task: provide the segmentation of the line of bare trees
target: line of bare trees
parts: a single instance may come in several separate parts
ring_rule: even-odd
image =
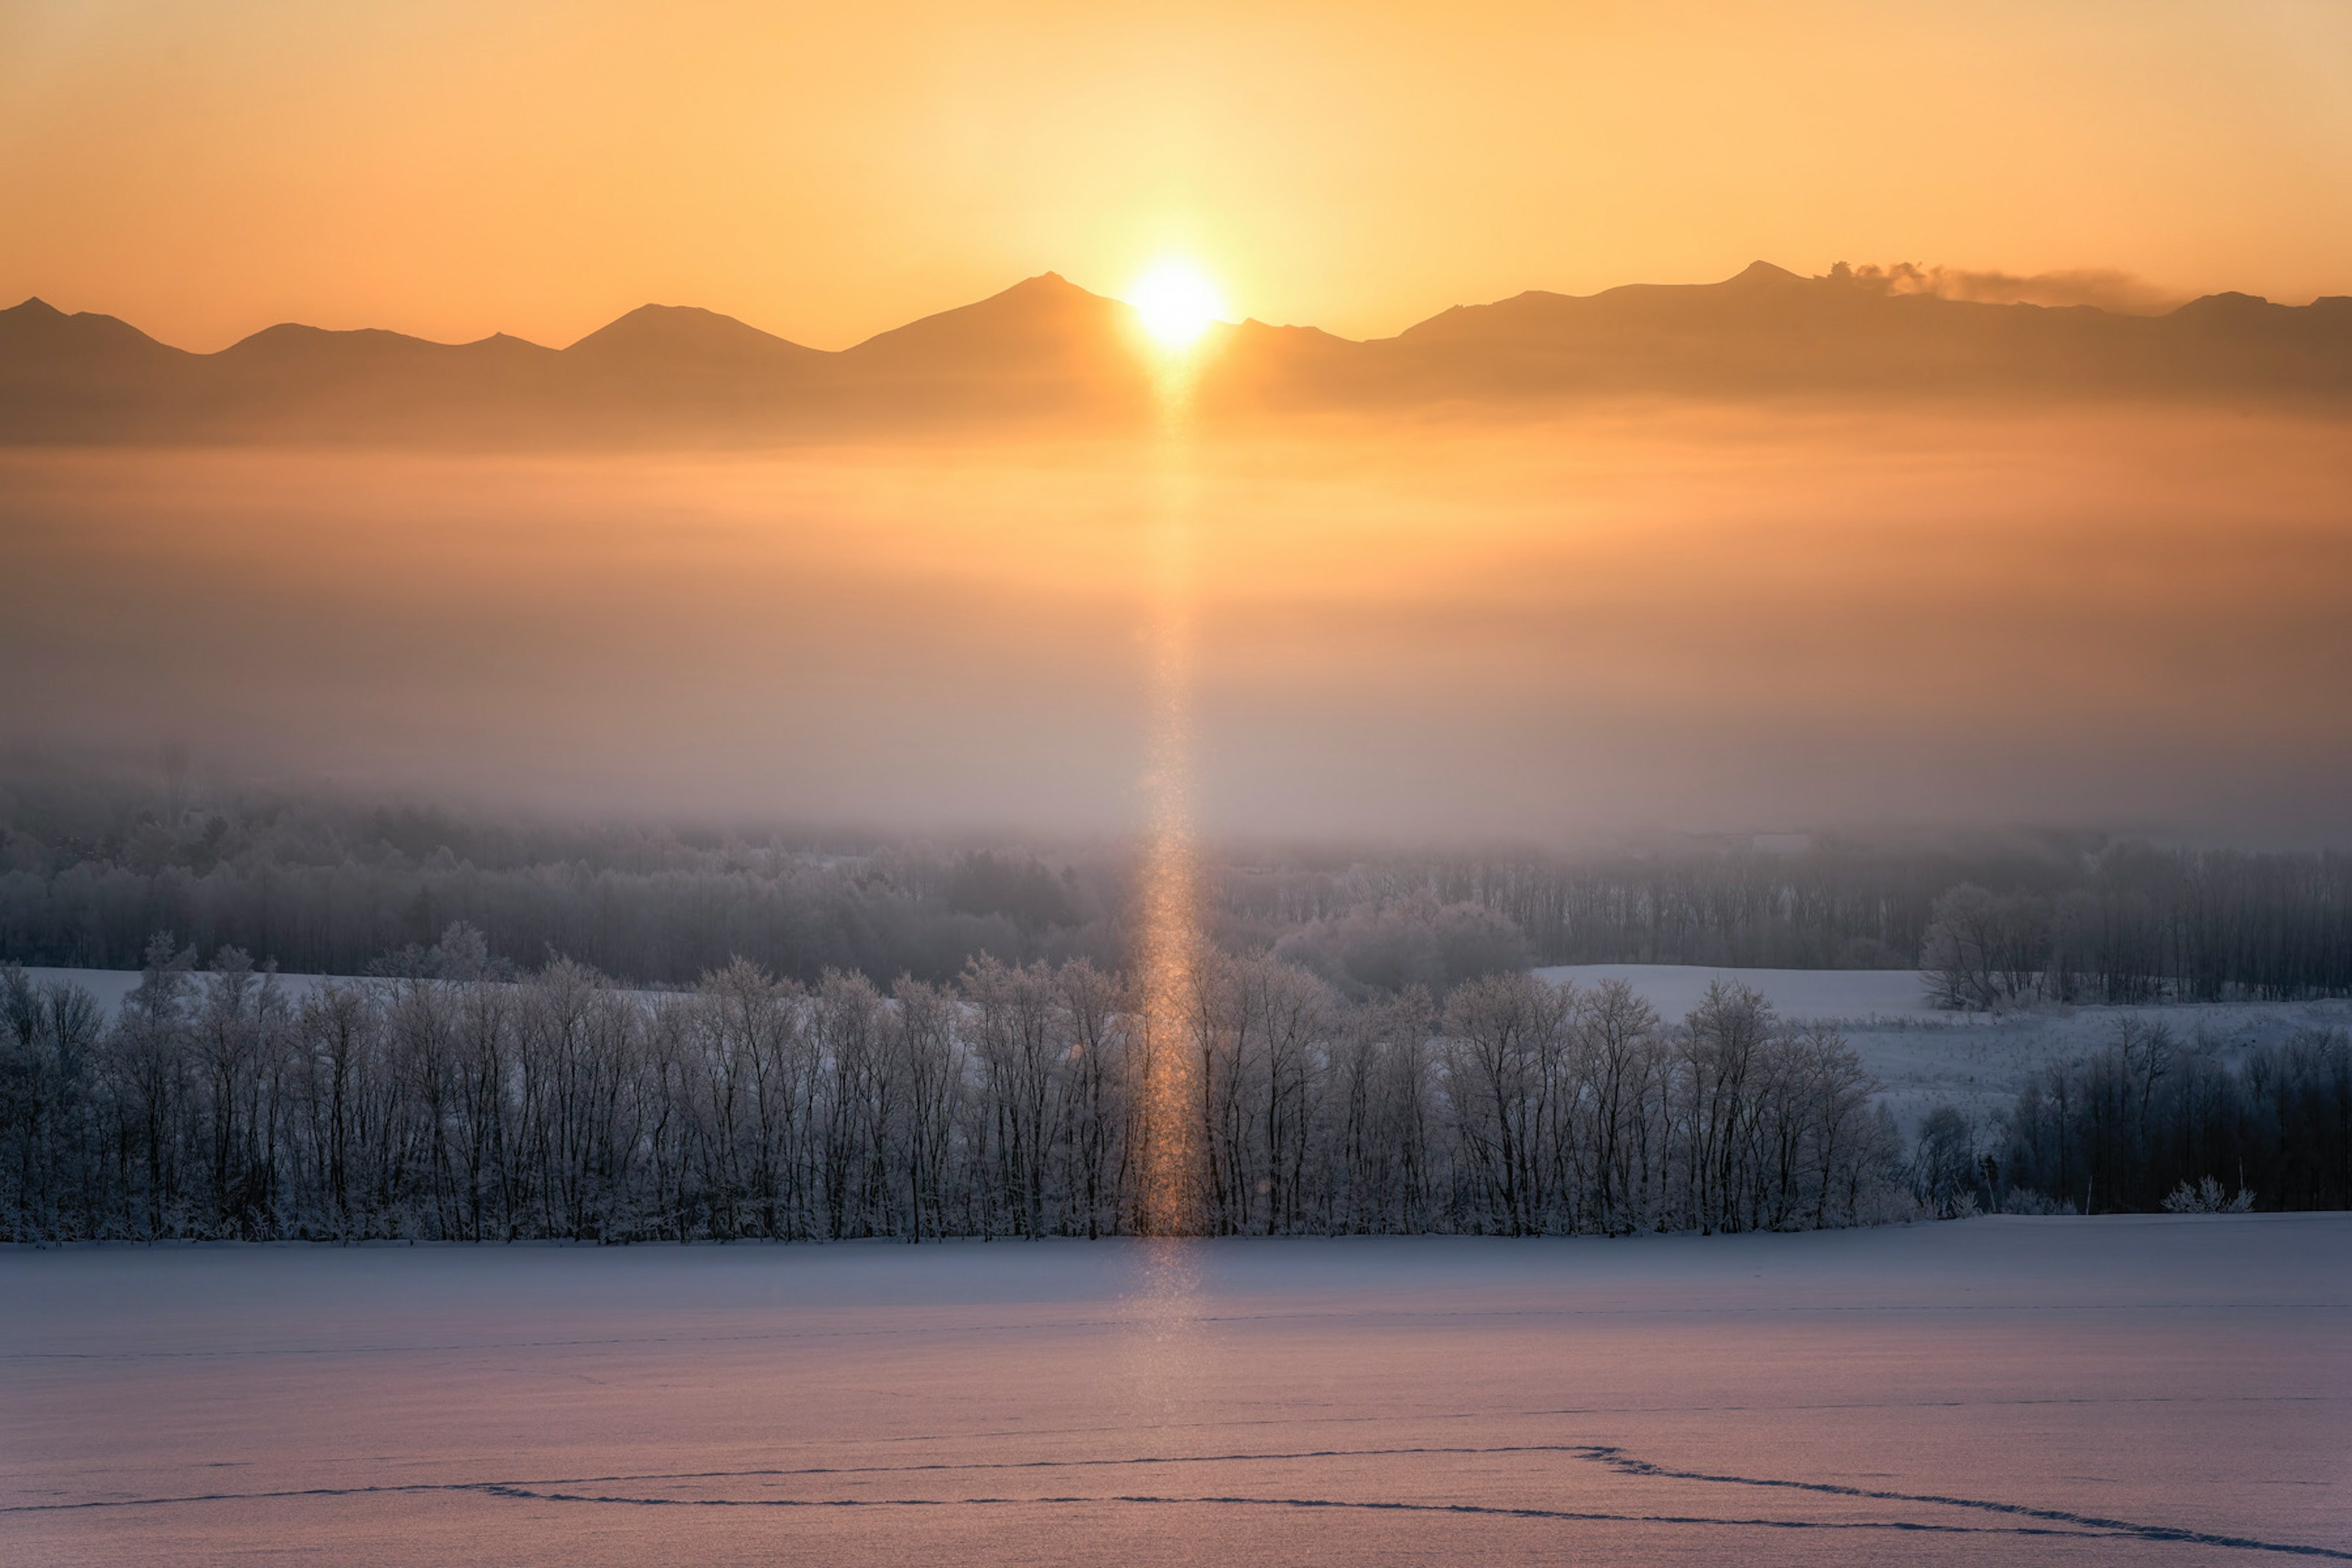
[[[188,1237],[682,1239],[1102,1236],[1138,1228],[1145,1135],[1191,1140],[1198,1187],[1177,1206],[1201,1232],[1225,1235],[1446,1231],[1498,1234],[1802,1228],[1870,1222],[1913,1212],[1903,1151],[1855,1057],[1833,1032],[1786,1026],[1754,992],[1722,985],[1672,1026],[1620,983],[1585,991],[1505,973],[1457,986],[1441,1005],[1418,986],[1361,1002],[1269,955],[1203,959],[1175,1038],[1191,1088],[1177,1128],[1142,1125],[1143,1036],[1128,983],[1084,960],[1014,966],[982,958],[949,984],[832,972],[806,987],[738,960],[682,994],[632,993],[571,961],[499,979],[478,932],[453,927],[435,952],[437,977],[320,983],[299,994],[231,949],[201,972],[165,938],[152,943],[141,984],[110,1022],[86,994],[0,967],[0,1223],[9,1239]]]
[[[2236,1207],[2334,1209],[2352,1207],[2352,1040],[2341,1029],[2305,1028],[2287,1040],[2253,1047],[2233,1062],[2200,1039],[2183,1038],[2162,1020],[2124,1013],[2101,1047],[2078,1059],[2050,1064],[2027,1082],[1984,1173],[1996,1185],[2015,1186],[2085,1213]]]

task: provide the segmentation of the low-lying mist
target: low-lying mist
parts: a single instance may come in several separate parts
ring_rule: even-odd
[[[2261,840],[2340,839],[2352,826],[2352,715],[2341,695],[2352,664],[2352,449],[2339,423],[2145,408],[2015,416],[1622,406],[1499,428],[1444,420],[1293,426],[1259,439],[1077,444],[1004,439],[718,456],[532,457],[74,450],[0,453],[0,730],[21,746],[150,759],[178,742],[207,776],[305,775],[412,795],[893,827],[1123,832],[1140,821],[1149,605],[1166,590],[1171,518],[1193,624],[1197,816],[1208,833],[1580,839],[1640,831],[2051,822]]]

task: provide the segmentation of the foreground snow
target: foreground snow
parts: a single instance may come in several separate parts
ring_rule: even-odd
[[[1457,1239],[677,1249],[203,1247],[0,1252],[0,1534],[12,1564],[175,1564],[286,1558],[353,1564],[863,1563],[2215,1563],[2351,1556],[2352,1215],[1982,1221],[1808,1236],[1519,1243]]]

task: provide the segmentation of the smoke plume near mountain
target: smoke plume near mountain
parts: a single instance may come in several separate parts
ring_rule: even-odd
[[[2085,306],[2122,314],[2155,316],[2179,307],[2187,296],[2118,268],[2079,268],[2023,275],[1996,270],[1979,270],[1938,265],[1924,267],[1909,262],[1853,266],[1841,261],[1828,276],[1894,296],[1922,295],[1967,302],[2065,307]]]

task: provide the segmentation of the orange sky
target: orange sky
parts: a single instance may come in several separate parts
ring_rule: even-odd
[[[2352,5],[2312,3],[1855,5],[614,5],[497,0],[318,4],[315,0],[0,0],[0,296],[113,312],[183,346],[211,349],[278,319],[468,338],[500,330],[561,344],[645,300],[703,304],[828,348],[1049,268],[1110,293],[1171,249],[1197,256],[1238,312],[1378,335],[1448,306],[1539,287],[1582,292],[1629,280],[1712,280],[1760,256],[1807,271],[1844,258],[2032,271],[2118,266],[2185,294],[2233,286],[2296,302],[2352,286]]]

